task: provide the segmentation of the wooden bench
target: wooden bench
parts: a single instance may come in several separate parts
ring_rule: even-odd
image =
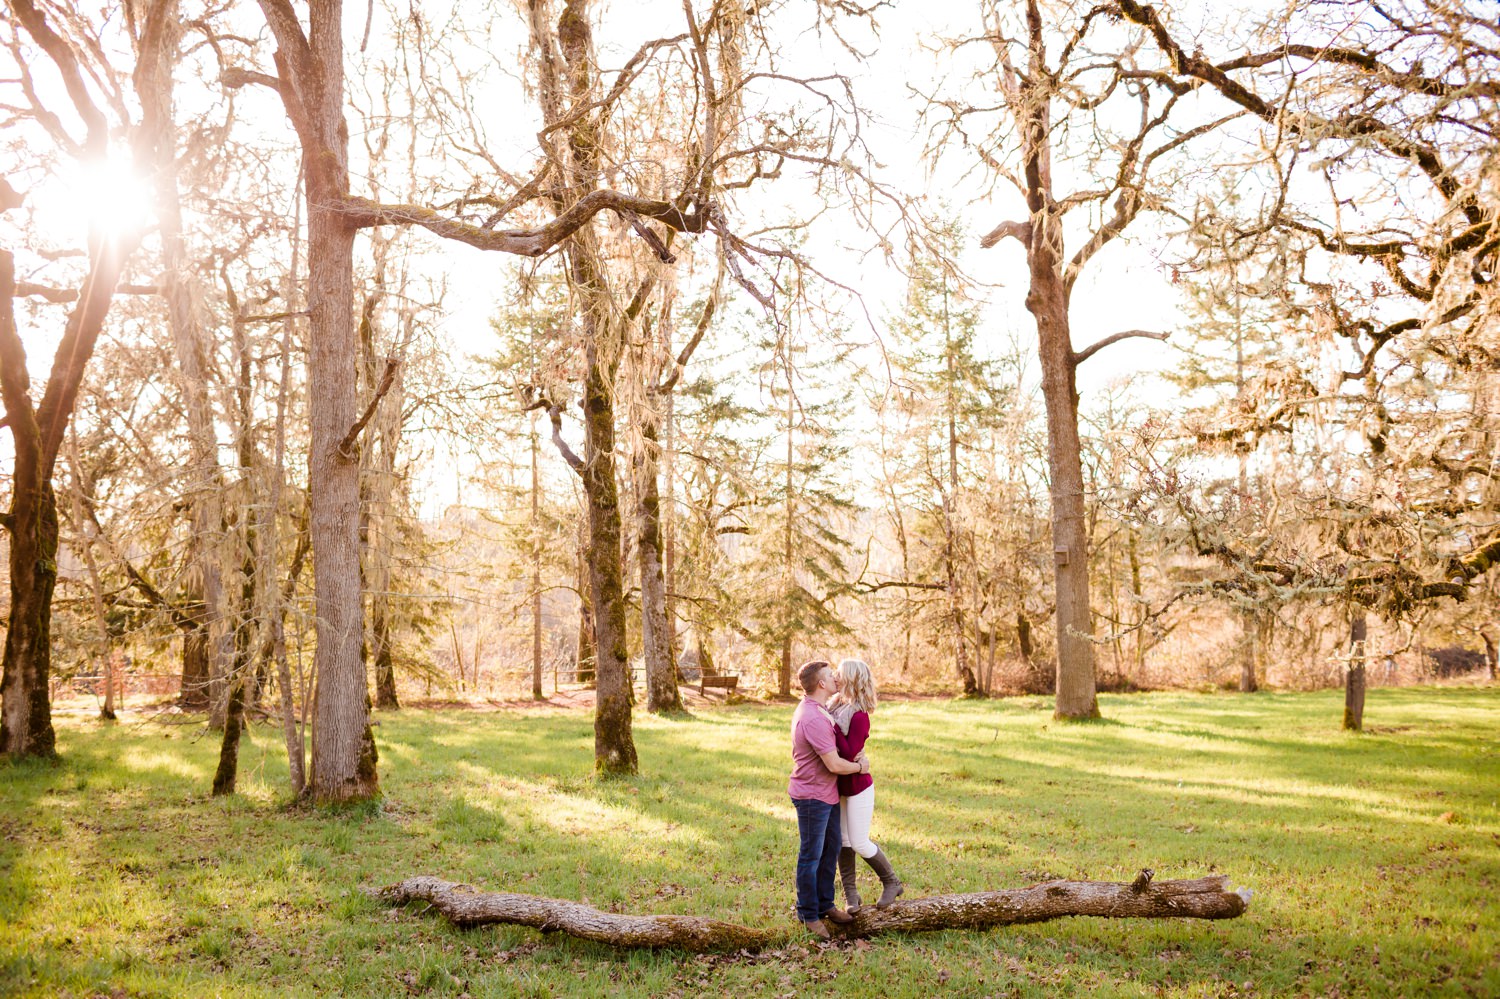
[[[711,687],[722,688],[727,696],[736,690],[739,677],[738,674],[704,674],[700,675],[699,683],[700,695],[706,696],[706,690]]]

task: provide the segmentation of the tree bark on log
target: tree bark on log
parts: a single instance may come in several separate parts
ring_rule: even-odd
[[[1023,888],[934,896],[901,901],[882,911],[870,905],[859,911],[850,925],[826,924],[836,939],[856,939],[884,933],[911,933],[950,929],[981,929],[1045,921],[1063,917],[1228,919],[1243,915],[1248,904],[1249,891],[1227,889],[1227,876],[1153,882],[1151,870],[1143,870],[1132,883],[1055,880]],[[754,928],[700,916],[674,915],[647,916],[609,913],[578,902],[522,894],[485,892],[429,876],[416,876],[369,893],[390,906],[423,901],[461,927],[495,924],[523,925],[625,948],[673,948],[694,952],[762,949],[802,933],[797,927]]]

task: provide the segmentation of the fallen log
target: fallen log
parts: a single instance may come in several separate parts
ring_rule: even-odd
[[[885,933],[909,933],[949,929],[980,929],[1044,921],[1067,916],[1222,919],[1238,917],[1247,909],[1249,890],[1228,891],[1226,876],[1155,882],[1151,870],[1144,870],[1130,883],[1056,880],[1022,888],[935,896],[899,901],[883,911],[867,905],[849,925],[827,924],[835,938],[854,939]],[[616,914],[574,901],[514,893],[487,892],[428,876],[416,876],[369,893],[390,906],[423,901],[461,927],[495,924],[521,925],[627,948],[675,948],[692,952],[758,950],[784,942],[799,930],[793,924],[785,928],[754,928],[700,916]]]
[[[471,887],[428,876],[417,876],[371,892],[386,904],[399,905],[415,901],[425,901],[458,926],[469,927],[496,923],[528,926],[548,932],[555,931],[624,948],[676,948],[696,952],[745,949],[758,950],[787,937],[785,931],[747,927],[704,917],[676,915],[637,916],[604,912],[585,904],[561,899],[513,893],[476,891]]]

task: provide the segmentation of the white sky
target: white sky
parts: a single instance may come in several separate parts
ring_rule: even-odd
[[[902,1],[879,13],[882,39],[851,38],[874,52],[868,60],[851,59],[829,36],[810,33],[777,38],[779,60],[806,73],[835,69],[850,76],[862,105],[876,110],[865,137],[882,166],[881,179],[904,191],[938,197],[967,220],[973,239],[1003,219],[1022,216],[1014,191],[990,199],[965,172],[973,160],[961,152],[935,167],[920,158],[925,138],[917,126],[918,104],[908,86],[954,93],[975,65],[992,56],[968,50],[979,62],[965,65],[935,50],[938,35],[978,30],[973,0]],[[1125,237],[1096,257],[1074,293],[1073,321],[1075,350],[1124,328],[1171,330],[1179,324],[1178,296],[1152,255],[1159,239],[1145,218]],[[485,354],[493,344],[488,321],[503,308],[512,287],[508,275],[517,261],[420,234],[424,270],[446,278],[448,317],[440,326],[459,351]],[[906,280],[870,249],[873,237],[847,222],[824,218],[805,247],[818,266],[862,293],[877,323],[899,307]],[[1010,240],[987,252],[972,245],[963,262],[971,276],[990,285],[986,323],[998,344],[1019,331],[1022,344],[1033,342],[1034,328],[1023,306],[1025,259],[1019,244]],[[82,228],[90,217],[110,216],[142,196],[127,179],[112,187],[103,179],[60,175],[32,189],[38,220],[49,227]],[[494,146],[523,170],[534,150],[534,110],[519,105],[514,81],[505,75],[525,40],[519,33],[482,40],[494,46],[490,77],[496,114],[487,124]],[[681,5],[674,0],[619,0],[602,8],[601,64],[619,66],[642,39],[681,31]],[[1172,347],[1139,338],[1114,345],[1079,368],[1080,389],[1085,395],[1133,373],[1156,371],[1172,362]],[[242,91],[237,100],[246,125],[289,145],[293,139],[277,99],[269,92]],[[795,182],[769,186],[758,198],[767,212],[781,206],[806,215],[809,206],[776,204],[805,194]],[[50,363],[51,327],[28,329],[31,361],[40,370]],[[366,11],[351,6],[346,12],[346,39],[351,58],[358,49]],[[373,58],[391,30],[390,13],[377,7],[371,33]],[[453,8],[428,3],[420,8],[429,25],[444,25]],[[350,98],[365,102],[364,90],[351,81]],[[861,316],[849,317],[858,334],[869,332]],[[749,218],[730,219],[736,229],[753,227]],[[357,165],[362,136],[353,140]],[[741,203],[751,212],[756,202],[745,197]],[[92,196],[77,199],[80,187]]]
[[[1014,195],[1001,204],[982,198],[974,182],[964,183],[958,175],[973,162],[960,154],[932,172],[920,156],[923,140],[917,121],[918,103],[907,90],[909,82],[930,90],[934,78],[948,77],[953,62],[915,47],[912,41],[929,41],[975,11],[969,0],[942,0],[924,3],[901,3],[879,13],[883,41],[868,61],[851,60],[830,38],[807,35],[784,42],[780,58],[803,66],[830,65],[850,75],[863,105],[877,110],[865,137],[882,166],[881,179],[903,191],[939,195],[969,223],[971,243],[1000,220],[1022,215]],[[1081,348],[1103,336],[1128,328],[1169,329],[1178,323],[1177,294],[1150,253],[1154,237],[1145,218],[1137,231],[1099,255],[1075,291],[1073,314],[1075,347]],[[806,251],[819,268],[861,292],[877,321],[899,307],[906,280],[870,249],[874,238],[851,223],[825,217],[810,236]],[[463,349],[489,350],[488,319],[502,306],[508,289],[493,278],[501,262],[463,246],[433,246],[443,268],[454,277],[447,302],[455,321],[448,324]],[[1024,310],[1025,257],[1019,245],[1012,241],[985,252],[972,245],[964,264],[974,279],[993,285],[987,317],[992,327],[1032,333],[1031,317]],[[620,45],[602,45],[604,65],[619,65],[640,39],[676,29],[680,22],[680,4],[628,2],[605,6],[604,39],[611,25],[622,25]],[[1153,341],[1133,340],[1113,346],[1079,369],[1084,392],[1137,371],[1151,371],[1171,362],[1171,348]],[[644,23],[644,7],[659,9],[670,28]],[[775,204],[778,190],[772,185],[759,196],[763,204]],[[788,183],[781,190],[804,196],[799,185]],[[818,206],[802,205],[803,214]],[[856,326],[868,330],[861,317]]]

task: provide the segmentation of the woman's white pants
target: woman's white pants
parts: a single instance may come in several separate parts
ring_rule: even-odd
[[[878,853],[878,847],[870,840],[869,836],[873,815],[875,797],[874,786],[872,785],[858,794],[840,799],[840,811],[842,831],[842,846],[852,848],[860,857],[868,859]]]

